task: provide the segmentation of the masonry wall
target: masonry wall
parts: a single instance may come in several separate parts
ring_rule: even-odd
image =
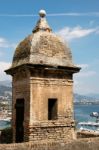
[[[0,150],[99,150],[99,138],[89,138],[87,139],[81,139],[72,141],[68,143],[60,142],[40,142],[40,140],[38,144],[38,141],[36,142],[23,143],[19,144],[0,144]]]
[[[63,142],[70,141],[76,138],[74,132],[74,122],[71,122],[71,120],[68,120],[68,122],[66,121],[50,121],[35,123],[34,125],[30,127],[29,132],[30,130],[29,135],[29,141],[50,141],[48,142],[52,141],[50,142],[59,141],[57,142],[61,141]]]
[[[73,99],[72,80],[64,79],[45,78],[44,78],[32,77],[30,82],[31,86],[30,90],[31,92],[31,97],[30,104],[31,102],[30,109],[30,125],[32,125],[34,121],[41,121],[48,120],[48,99],[57,99],[57,119],[64,119],[69,118],[73,119]]]
[[[74,129],[75,123],[74,125],[73,116],[73,91],[72,86],[73,88],[73,82],[71,76],[68,76],[68,75],[58,71],[58,73],[54,71],[53,73],[51,72],[50,71],[47,75],[47,71],[45,72],[39,69],[39,71],[36,70],[34,75],[33,69],[32,71],[30,81],[30,114],[29,131],[26,132],[29,133],[29,141],[34,141],[38,140],[42,141],[46,140],[50,141],[68,141],[75,138]],[[56,120],[48,120],[48,99],[57,99],[57,116]],[[27,141],[26,138],[25,141]],[[61,77],[60,75],[61,73]]]
[[[25,104],[24,113],[24,120],[23,124],[24,128],[24,137],[28,136],[27,135],[27,130],[29,126],[30,110],[30,89],[29,78],[29,74],[28,70],[25,70],[25,68],[21,68],[21,70],[19,69],[16,71],[13,77],[12,88],[13,86],[12,90],[14,91],[12,91],[13,95],[12,93],[13,98],[12,105],[12,120],[13,136],[13,142],[15,142],[16,132],[16,100],[19,99],[24,99]]]
[[[24,99],[25,101],[25,105],[24,120],[23,124],[24,128],[24,141],[48,140],[55,141],[53,140],[60,141],[67,141],[71,140],[75,138],[74,131],[73,111],[73,86],[72,75],[67,72],[62,71],[58,70],[48,72],[43,68],[31,68],[33,69],[25,68],[24,67],[16,70],[13,77],[13,119],[12,123],[13,131],[13,140],[15,143],[16,129],[16,111],[15,106],[17,98],[18,99]],[[48,120],[48,99],[57,99],[57,116],[56,120]]]

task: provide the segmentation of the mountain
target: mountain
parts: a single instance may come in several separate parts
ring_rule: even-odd
[[[12,89],[13,88],[1,85],[0,88],[0,96],[5,96],[6,94],[7,93],[11,93]]]
[[[92,102],[96,100],[97,100],[97,97],[96,99],[95,97],[90,95],[91,96],[76,94],[78,93],[74,93],[74,101],[77,102],[84,101],[88,101]],[[98,97],[98,99],[98,101],[99,99]]]
[[[11,81],[10,80],[6,80],[4,81],[0,81],[0,86],[4,86],[11,87],[12,85],[11,86]]]
[[[92,102],[99,101],[99,94],[94,94],[82,95],[75,93],[74,94],[74,102]],[[5,81],[0,81],[0,96],[5,96],[5,93],[9,93],[10,92],[11,94],[12,90],[11,85],[11,81],[7,80]]]
[[[99,105],[99,98],[97,98],[93,96],[90,95],[90,96],[85,95],[87,96],[84,95],[80,95],[76,93],[74,95],[74,103],[80,105],[80,104],[83,105],[95,105],[93,104],[98,105]]]
[[[11,81],[10,80],[6,80],[4,81],[0,81],[0,96],[5,96],[10,94],[11,96],[12,90],[11,85]]]
[[[93,93],[91,94],[87,94],[87,96],[93,97],[97,99],[99,99],[99,94],[95,93],[97,94]]]

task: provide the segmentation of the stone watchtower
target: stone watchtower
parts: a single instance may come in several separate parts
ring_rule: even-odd
[[[43,9],[40,13],[40,18],[35,28],[33,29],[32,34],[25,38],[17,47],[14,54],[12,65],[5,73],[12,75],[12,92],[13,96],[12,117],[13,139],[14,142],[30,141],[34,141],[38,140],[43,141],[43,140],[52,141],[66,141],[70,140],[74,138],[74,131],[73,108],[73,74],[81,70],[73,64],[71,52],[66,43],[65,43],[57,36],[53,33],[46,20],[45,15],[46,17],[46,13]]]

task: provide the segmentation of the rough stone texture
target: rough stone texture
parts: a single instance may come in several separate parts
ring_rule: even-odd
[[[66,44],[62,42],[64,41],[58,37],[54,34],[50,32],[51,33],[44,31],[39,31],[39,32],[32,34],[26,38],[17,46],[13,59],[12,68],[19,66],[23,64],[45,64],[53,66],[73,66],[72,62],[72,58],[70,50]]]
[[[36,26],[33,30],[33,34],[34,33],[41,30],[42,32],[42,30],[45,31],[50,31],[48,32],[52,31],[52,30],[48,24],[45,17],[41,17],[38,21]]]
[[[77,131],[77,138],[88,138],[95,137],[99,137],[99,133],[98,133],[94,131]]]
[[[37,77],[31,77],[30,83],[31,85],[31,106],[30,110],[31,116],[31,122],[29,123],[33,123],[32,120],[35,121],[39,121],[46,120],[44,121],[48,120],[48,99],[51,98],[57,98],[58,102],[58,105],[57,119],[64,119],[70,117],[72,117],[73,109],[73,105],[72,83],[72,79],[70,80],[62,78],[62,79],[57,77],[56,79],[54,78],[49,78],[45,77],[41,78]],[[66,112],[69,111],[69,113]],[[39,111],[38,109],[39,107]],[[35,115],[34,113],[35,111]]]
[[[33,140],[34,141],[38,139],[41,140],[46,140],[44,139],[51,140],[57,140],[55,141],[64,140],[70,140],[74,138],[74,123],[72,118],[73,116],[73,92],[72,85],[73,87],[72,75],[69,74],[71,73],[62,73],[65,71],[55,70],[54,71],[42,68],[37,69],[36,67],[31,69],[32,68],[27,68],[23,67],[19,68],[14,72],[13,79],[13,117],[12,121],[13,131],[13,141],[15,141],[15,137],[16,135],[15,131],[16,127],[16,111],[15,109],[16,99],[24,98],[25,102],[24,123],[24,141],[29,141]],[[57,118],[56,119],[58,120],[48,120],[48,99],[50,98],[57,98],[58,102]]]
[[[46,21],[45,18],[40,18],[39,22],[33,31],[33,34],[29,36],[18,45],[15,52],[11,68],[6,71],[7,73],[12,75],[13,79],[12,84],[13,90],[12,94],[13,94],[12,120],[13,136],[14,143],[16,138],[17,133],[23,133],[23,127],[24,129],[24,141],[29,141],[33,140],[34,141],[38,140],[43,141],[45,140],[50,141],[69,141],[75,138],[74,132],[73,111],[73,82],[72,75],[77,72],[81,69],[77,67],[72,63],[72,57],[71,52],[67,45],[65,45],[61,39],[51,32],[51,30]],[[21,114],[16,113],[18,109],[16,109],[16,104],[17,100],[25,100],[24,111],[24,119],[20,121],[21,123],[17,125],[18,119],[16,119],[16,114],[20,115],[22,118]],[[49,118],[51,112],[54,117],[49,120]],[[49,99],[51,100],[50,105],[49,104]],[[52,103],[55,102],[55,106],[54,103]]]
[[[68,124],[67,121],[51,121],[49,122],[47,121],[45,122],[41,123],[43,122],[36,123],[29,127],[29,141],[50,141],[48,142],[53,141],[53,142],[58,141],[62,142],[65,141],[63,142],[68,141],[72,141],[70,140],[75,139],[74,128],[73,130],[74,124],[75,123],[68,121]],[[71,127],[70,125],[71,123]],[[26,139],[25,140],[26,142]]]
[[[13,61],[12,65],[10,69],[12,69],[23,64],[44,64],[52,66],[68,66],[75,67],[73,63],[72,62],[72,56],[70,48],[69,48],[67,43],[66,45],[66,41],[64,41],[59,37],[57,35],[53,34],[51,29],[48,24],[46,20],[46,18],[42,18],[42,16],[37,23],[36,27],[34,28],[33,33],[26,38],[21,42],[20,42],[15,51],[14,58],[13,56]]]
[[[41,142],[40,141],[38,142],[39,141],[35,142],[23,143],[19,144],[21,143],[17,144],[1,144],[0,146],[0,150],[99,150],[99,138],[89,138],[87,139],[81,139],[72,141],[68,143],[62,142],[47,142],[49,141]]]

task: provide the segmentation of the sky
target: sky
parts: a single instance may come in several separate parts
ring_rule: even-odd
[[[49,0],[51,1],[43,0],[0,0],[0,81],[7,80],[11,80],[11,77],[5,74],[4,70],[10,67],[15,49],[18,43],[24,39],[27,36],[32,33],[32,31],[36,24],[39,18],[38,14],[39,10],[43,9],[46,10],[47,15],[46,17],[49,24],[55,33],[62,37],[69,46],[71,49],[74,64],[78,65],[82,68],[80,72],[80,73],[74,75],[74,92],[81,94],[87,94],[98,93],[99,95],[99,0]]]

